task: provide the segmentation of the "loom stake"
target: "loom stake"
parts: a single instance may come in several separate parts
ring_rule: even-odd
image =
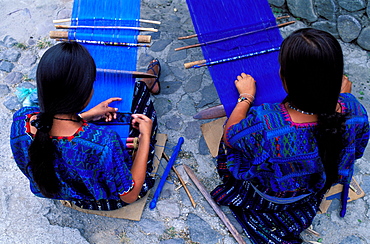
[[[223,104],[219,105],[205,109],[199,112],[192,117],[195,119],[211,119],[220,118],[226,116],[226,114]]]
[[[183,144],[184,140],[183,136],[182,138],[181,136],[178,141],[178,143],[174,150],[163,174],[157,188],[155,192],[152,200],[150,203],[149,207],[150,209],[154,209],[155,207],[163,187],[165,183],[167,177],[172,167],[173,166],[178,154],[181,149],[181,145]]]
[[[143,23],[147,23],[156,24],[160,25],[162,23],[159,21],[149,20],[139,19],[138,21]],[[55,24],[69,22],[73,19],[69,18],[66,18],[66,19],[53,20],[54,25]],[[108,20],[117,21],[117,19],[105,19],[103,20]],[[78,18],[74,19],[74,20],[78,21],[79,19]],[[90,19],[93,20],[98,20],[96,19]],[[88,19],[83,19],[86,20]],[[119,19],[118,20],[119,22]]]
[[[68,41],[68,31],[50,31],[49,33],[49,37],[52,39],[67,39]],[[151,36],[149,35],[137,35],[137,42],[142,43],[150,43],[151,41]]]
[[[69,40],[72,42],[76,42],[86,44],[106,45],[109,46],[120,46],[137,47],[151,47],[151,45],[149,44],[131,43],[119,42],[98,41],[82,40]],[[62,40],[66,40],[64,39],[59,39]]]
[[[135,27],[117,26],[77,26],[59,25],[55,25],[55,28],[60,29],[77,29],[81,28],[90,29],[123,29],[134,30],[145,31],[158,32],[158,30],[153,28]]]
[[[184,168],[187,173],[199,190],[203,195],[214,210],[229,230],[235,239],[239,244],[246,244],[242,237],[230,221],[226,215],[222,210],[215,202],[212,198],[203,184],[199,180],[189,166],[185,165],[184,164]]]
[[[172,169],[175,173],[180,181],[181,184],[188,196],[191,202],[193,207],[195,208],[196,206],[196,204],[186,184],[177,170],[173,165],[172,168]],[[164,157],[167,162],[169,162],[170,159],[169,158],[165,152],[163,152],[162,156]]]
[[[186,69],[191,68],[199,68],[201,67],[213,65],[237,60],[250,57],[268,53],[281,50],[280,49],[280,47],[275,47],[268,49],[246,54],[228,58],[226,58],[219,60],[207,62],[203,62],[206,60],[195,61],[199,63],[200,64],[192,65],[196,62],[187,63],[183,64]]]

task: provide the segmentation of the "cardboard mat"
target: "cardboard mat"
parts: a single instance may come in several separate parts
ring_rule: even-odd
[[[137,201],[126,206],[116,210],[108,211],[89,210],[80,208],[68,201],[61,200],[61,203],[65,206],[85,213],[98,215],[107,217],[127,219],[131,220],[140,221],[148,196],[150,192],[144,197]],[[153,163],[153,174],[157,172],[159,163],[162,156],[167,139],[167,134],[157,134],[157,142],[155,148],[155,155]]]
[[[333,199],[337,199],[335,198],[341,199],[341,193],[343,189],[343,185],[341,184],[337,184],[333,186],[329,189],[329,190],[324,196],[323,200],[320,205],[319,209],[320,209],[319,213],[326,213],[331,204]],[[364,196],[365,194],[355,179],[352,176],[352,179],[350,185],[348,200],[347,202],[351,202],[352,201],[360,198]]]
[[[226,120],[226,116],[222,118],[218,119],[208,123],[202,124],[201,127],[202,133],[205,139],[207,145],[209,149],[212,156],[215,157],[217,156],[219,148],[219,144],[223,134],[223,126]]]

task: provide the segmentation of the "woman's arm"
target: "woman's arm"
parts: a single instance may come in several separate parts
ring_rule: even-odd
[[[235,85],[239,93],[239,95],[242,100],[247,99],[243,101],[239,101],[236,105],[227,122],[224,128],[224,132],[223,137],[224,140],[227,144],[226,136],[227,130],[228,132],[229,127],[240,122],[241,120],[245,118],[248,111],[250,107],[253,102],[256,91],[256,87],[254,78],[251,76],[244,73],[240,74],[242,75],[237,76],[237,78],[235,81]]]
[[[136,201],[144,183],[146,175],[148,157],[149,153],[150,143],[150,137],[152,129],[152,120],[146,116],[142,114],[133,114],[132,126],[140,131],[139,140],[139,145],[131,170],[132,177],[135,183],[134,187],[131,191],[124,195],[120,196],[121,200],[127,203],[131,203]]]
[[[114,97],[102,102],[96,106],[89,110],[78,115],[82,118],[87,121],[95,121],[104,118],[107,122],[112,120],[116,118],[116,113],[118,109],[116,108],[110,107],[109,104],[115,101],[121,101],[122,99],[123,98]]]

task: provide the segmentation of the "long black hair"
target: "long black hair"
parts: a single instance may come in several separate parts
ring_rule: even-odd
[[[51,128],[53,124],[53,118],[55,114],[77,114],[85,107],[92,92],[96,74],[96,67],[93,59],[85,47],[75,42],[65,42],[56,45],[47,50],[40,60],[38,66],[36,75],[38,96],[40,108],[40,112],[33,124],[37,129],[35,137],[29,148],[29,161],[27,169],[31,170],[33,178],[42,194],[46,197],[52,198],[58,193],[60,188],[58,180],[55,173],[53,162],[55,158],[55,147],[49,134]]]
[[[316,128],[315,136],[318,144],[319,154],[324,165],[326,176],[326,183],[324,189],[327,189],[338,180],[338,162],[340,153],[344,146],[342,137],[345,129],[344,125],[346,118],[345,114],[337,112],[337,104],[342,82],[343,72],[343,56],[341,47],[337,40],[329,33],[319,30],[309,28],[305,28],[294,32],[284,40],[280,50],[279,61],[281,66],[280,70],[280,74],[286,86],[288,95],[284,102],[288,102],[298,109],[308,112],[314,113],[318,115],[318,124]]]

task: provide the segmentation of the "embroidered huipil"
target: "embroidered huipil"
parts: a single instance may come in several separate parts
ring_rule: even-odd
[[[324,186],[326,177],[324,171],[324,167],[318,152],[317,143],[314,135],[316,123],[293,123],[285,107],[281,104],[263,104],[263,105],[251,108],[246,118],[229,128],[227,135],[228,144],[236,151],[241,152],[242,156],[234,153],[228,153],[227,166],[232,175],[238,180],[246,180],[252,182],[259,192],[272,199],[302,197],[318,191]],[[354,161],[362,156],[369,138],[369,125],[366,111],[353,95],[344,92],[339,98],[343,113],[349,113],[349,118],[346,122],[346,130],[344,134],[345,148],[341,152],[338,172],[340,177],[339,182],[344,185],[343,195],[342,199],[347,199],[349,186],[354,168]],[[342,201],[342,211],[340,215],[344,216],[347,201]]]
[[[61,190],[55,199],[71,200],[78,199],[92,200],[109,199],[119,200],[119,194],[124,194],[131,190],[134,184],[130,170],[132,163],[131,158],[125,150],[122,142],[117,133],[107,128],[90,124],[85,122],[72,137],[51,137],[57,149],[55,156],[54,166],[56,175],[60,182]],[[31,170],[27,169],[28,160],[28,149],[33,139],[33,135],[30,132],[30,127],[29,118],[35,113],[39,112],[39,109],[35,107],[24,107],[15,113],[13,117],[13,122],[11,130],[11,146],[16,163],[25,176],[30,180],[30,187],[32,192],[39,197],[43,197],[33,179]]]

